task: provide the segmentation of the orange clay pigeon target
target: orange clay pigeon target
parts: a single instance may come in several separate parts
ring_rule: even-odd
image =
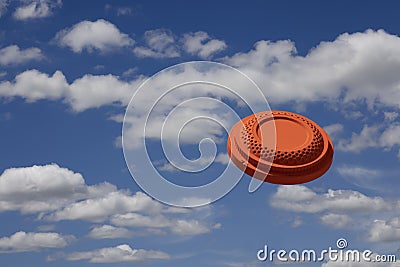
[[[325,131],[313,121],[301,115],[289,112],[281,111],[272,111],[267,112],[260,112],[249,116],[243,119],[234,125],[229,135],[227,144],[228,154],[236,166],[247,174],[263,181],[278,184],[299,184],[309,182],[321,176],[328,170],[331,165],[334,151],[332,141]],[[270,132],[275,130],[275,136]]]

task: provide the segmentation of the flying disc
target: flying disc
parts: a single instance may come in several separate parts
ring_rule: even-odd
[[[266,182],[277,184],[299,184],[311,181],[320,177],[328,170],[332,163],[334,150],[332,142],[327,133],[313,121],[301,115],[295,113],[283,111],[267,111],[257,113],[244,118],[233,126],[229,135],[227,145],[228,154],[235,165],[247,174],[253,177]]]

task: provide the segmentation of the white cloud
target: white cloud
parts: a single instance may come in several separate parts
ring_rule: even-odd
[[[327,214],[325,214],[320,218],[322,223],[326,225],[330,226],[334,228],[346,228],[352,222],[352,218],[349,216],[345,214],[341,214],[329,213]]]
[[[142,192],[136,192],[133,196],[128,192],[118,191],[114,191],[96,198],[91,198],[78,202],[73,203],[47,216],[46,219],[51,221],[70,220],[84,220],[96,222],[101,222],[107,219],[109,216],[117,214],[123,214],[129,212],[135,212],[156,213],[162,211],[162,205],[158,202],[153,200]]]
[[[28,102],[33,102],[44,99],[55,100],[61,100],[71,106],[73,110],[78,112],[83,111],[89,108],[97,108],[106,105],[127,105],[135,89],[144,81],[145,77],[139,77],[135,80],[131,82],[126,82],[122,81],[116,76],[110,74],[106,75],[92,75],[88,74],[80,78],[69,84],[61,71],[56,71],[52,76],[42,73],[37,70],[29,70],[17,75],[13,82],[6,81],[0,82],[0,96],[7,98],[17,97],[21,97]]]
[[[183,49],[190,54],[199,56],[201,58],[206,59],[212,57],[212,55],[226,49],[227,45],[224,41],[216,39],[212,39],[207,33],[202,31],[197,32],[184,34],[182,39],[183,45]]]
[[[31,19],[48,17],[52,14],[52,10],[57,7],[59,7],[63,4],[61,0],[54,1],[50,0],[32,0],[30,1],[25,1],[26,4],[17,8],[13,14],[14,18],[18,20],[27,20]]]
[[[396,242],[400,241],[400,217],[396,217],[389,220],[388,221],[382,220],[375,220],[372,225],[368,234],[367,239],[372,242]]]
[[[338,145],[338,149],[343,151],[358,152],[367,148],[374,147],[378,147],[379,134],[380,126],[376,125],[372,126],[365,125],[359,134],[353,132],[350,140],[340,140]]]
[[[213,226],[195,219],[188,219],[190,220],[175,218],[168,218],[163,215],[148,216],[135,213],[128,213],[126,214],[115,215],[111,220],[114,225],[128,227],[138,227],[157,228],[161,228],[168,229],[172,233],[180,235],[195,235],[204,234],[210,232]]]
[[[255,80],[271,103],[277,104],[291,102],[306,104],[313,101],[323,101],[343,107],[357,107],[357,103],[367,103],[369,108],[375,107],[385,112],[396,112],[400,102],[400,79],[394,70],[400,69],[400,38],[382,31],[369,30],[361,33],[343,34],[331,42],[322,42],[305,56],[299,56],[293,43],[289,41],[261,41],[256,43],[254,49],[245,53],[238,53],[230,57],[225,57],[223,61],[238,68]],[[62,100],[72,106],[74,110],[81,111],[90,108],[113,104],[126,105],[135,89],[146,78],[141,76],[130,82],[121,81],[118,77],[111,75],[97,76],[85,75],[69,85],[61,72],[57,72],[52,76],[33,70],[18,74],[14,82],[3,81],[0,85],[0,95],[7,97],[19,96],[31,101],[42,99]],[[397,137],[400,128],[394,118],[392,125],[365,125],[359,134],[354,132],[350,140],[340,140],[337,147],[343,151],[357,152],[369,147],[378,147],[389,149],[394,146],[399,146],[400,142]],[[175,95],[165,98],[166,102],[162,107],[158,107],[148,128],[149,138],[160,138],[159,130],[166,117],[165,112],[185,99],[192,98],[200,95],[198,90],[188,90],[180,96]],[[181,139],[185,143],[197,143],[200,137],[211,136],[217,140],[221,130],[214,125],[200,123],[199,127],[194,127]],[[81,41],[77,38],[71,38],[71,48],[80,51],[87,48],[96,49],[91,43],[95,38],[85,39],[88,35],[77,29],[86,25],[109,25],[107,21],[99,20],[95,22],[83,22],[77,24],[68,32],[77,32],[86,40]],[[192,69],[177,73],[169,73],[165,75],[165,87],[184,77],[196,77],[197,71]],[[197,115],[205,110],[203,115],[212,117],[213,111],[204,109],[200,106],[185,107],[178,121]],[[141,111],[157,94],[155,89],[148,91],[146,96],[138,107]],[[226,97],[232,99],[232,95],[205,88],[201,95],[209,93],[217,98]],[[113,24],[111,27],[118,36],[112,40],[119,40],[121,33]],[[129,118],[134,125],[141,122],[144,118]],[[30,79],[34,85],[41,79],[40,85],[33,88],[29,86]],[[138,139],[137,133],[132,129],[132,139]],[[245,87],[240,93],[244,95],[249,94]],[[340,131],[340,125],[335,125],[333,130]],[[211,75],[222,77],[222,73],[212,73]],[[177,124],[168,128],[173,132]],[[353,113],[362,114],[359,110],[352,110]],[[176,137],[168,135],[168,130],[166,139]],[[205,130],[194,132],[194,128]],[[100,50],[109,45],[99,46]],[[134,145],[134,141],[126,143]],[[106,90],[111,87],[115,90]],[[199,37],[207,35],[203,33]],[[373,53],[374,59],[370,58]]]
[[[400,38],[394,35],[390,35],[382,30],[376,31],[369,30],[365,32],[352,34],[344,33],[332,42],[322,42],[305,56],[296,55],[296,49],[293,42],[287,41],[272,42],[268,41],[260,41],[256,43],[254,49],[246,53],[239,53],[231,57],[224,58],[225,63],[238,67],[256,81],[273,103],[281,103],[290,101],[308,103],[314,101],[328,101],[334,104],[341,100],[341,104],[347,104],[356,101],[364,100],[371,107],[376,104],[398,108],[400,79],[392,70],[400,68]],[[375,51],[373,58],[370,55]]]
[[[291,102],[305,104],[316,101],[324,101],[334,107],[340,106],[346,117],[360,120],[369,118],[373,109],[384,112],[396,112],[400,107],[400,79],[395,70],[400,69],[400,37],[389,34],[382,30],[375,31],[367,30],[368,31],[350,34],[344,33],[331,42],[322,42],[314,48],[305,56],[297,55],[294,43],[286,40],[274,42],[264,40],[257,42],[251,51],[224,58],[223,62],[235,66],[255,80],[268,98],[271,103],[277,104]],[[371,125],[365,125],[360,133],[354,133],[350,140],[340,140],[338,147],[341,151],[359,152],[365,148],[374,147],[390,148],[392,146],[398,146],[400,142],[396,137],[398,132],[396,125]],[[365,103],[369,110],[366,112],[360,108]],[[386,136],[381,137],[382,132],[387,132]],[[375,54],[372,58],[371,53]]]
[[[170,31],[162,29],[158,29],[156,30],[149,30],[144,33],[144,39],[146,43],[146,46],[142,46],[136,47],[133,50],[136,56],[141,57],[164,58],[170,58],[179,57],[180,55],[177,45],[175,43],[175,39],[174,35]]]
[[[389,149],[396,145],[400,145],[400,124],[398,123],[394,123],[390,125],[385,129],[380,137],[379,142],[380,140],[380,146]]]
[[[116,227],[109,225],[104,225],[100,226],[97,226],[92,229],[88,235],[90,237],[94,239],[110,239],[123,238],[127,238],[131,237],[133,233],[127,229],[125,228],[120,227]]]
[[[319,222],[332,228],[361,231],[364,240],[371,242],[393,242],[400,241],[400,218],[396,217],[400,201],[392,199],[388,200],[381,197],[373,197],[367,196],[359,192],[350,190],[333,190],[329,189],[327,193],[318,193],[304,186],[298,185],[292,186],[279,186],[277,192],[271,196],[270,205],[274,208],[299,213],[303,213],[316,214],[319,218]],[[387,218],[392,216],[396,216],[389,220]]]
[[[133,45],[134,41],[126,34],[121,32],[115,25],[103,19],[100,19],[94,22],[85,20],[78,23],[71,27],[72,28],[65,29],[57,33],[55,39],[61,47],[69,47],[73,52],[78,53],[82,52],[84,50],[91,52],[95,50],[98,50],[102,52],[106,52],[116,48],[124,47]]]
[[[0,95],[3,97],[20,97],[24,98],[28,102],[32,102],[43,99],[55,100],[59,100],[67,94],[68,88],[68,84],[64,75],[60,71],[56,71],[52,76],[42,73],[36,70],[29,70],[22,73],[18,74],[13,82],[5,81],[0,83]]]
[[[334,124],[332,124],[324,127],[324,129],[328,134],[331,138],[335,138],[338,135],[343,132],[344,128],[344,126],[342,124],[338,123]]]
[[[166,206],[141,192],[133,194],[128,191],[119,190],[113,185],[105,183],[87,186],[81,174],[60,167],[57,164],[6,169],[0,176],[0,211],[19,211],[24,214],[38,214],[37,219],[43,221],[80,220],[96,222],[110,221],[113,225],[95,226],[87,236],[98,239],[130,237],[132,233],[131,230],[122,227],[140,228],[140,234],[164,234],[166,229],[171,233],[188,236],[207,233],[214,229],[216,224],[206,218],[211,214],[211,208],[206,208],[194,210]],[[54,229],[54,225],[39,226],[39,231],[48,231]],[[2,244],[6,244],[8,239],[2,238],[0,242],[0,250]],[[21,233],[12,238],[24,237]],[[12,247],[8,250],[17,250]]]
[[[55,164],[51,165],[37,166],[17,168],[11,168],[4,171],[0,177],[0,211],[8,211],[15,210],[24,213],[34,213],[52,211],[69,204],[79,199],[101,195],[117,189],[113,185],[106,183],[93,186],[87,186],[81,174],[73,172],[65,168],[62,168]]]
[[[161,130],[162,128],[163,140],[173,145],[178,135],[180,144],[197,144],[205,138],[211,138],[217,143],[226,142],[222,137],[225,131],[224,127],[229,130],[237,119],[234,113],[225,106],[217,101],[224,96],[230,97],[237,101],[239,99],[233,94],[228,91],[211,85],[203,84],[196,84],[183,86],[171,91],[160,99],[157,104],[155,100],[161,95],[162,90],[173,88],[178,84],[183,83],[192,77],[194,79],[201,80],[210,78],[211,81],[218,79],[229,80],[228,82],[235,83],[236,79],[226,71],[211,69],[207,74],[201,73],[192,66],[182,66],[182,70],[178,71],[174,70],[167,70],[160,75],[158,79],[148,81],[145,85],[146,90],[140,90],[135,96],[135,106],[138,112],[134,114],[131,111],[125,119],[125,126],[124,131],[127,138],[124,140],[126,147],[133,148],[137,147],[141,142],[143,136],[141,131],[137,131],[137,127],[129,127],[132,125],[143,125],[146,121],[146,138],[157,140],[161,139]],[[156,103],[148,120],[145,112],[152,107]],[[235,88],[239,88],[245,91],[247,87],[240,87],[237,83]],[[247,90],[243,97],[250,94]],[[181,161],[186,162],[185,166],[191,164],[184,160]],[[203,166],[205,162],[196,162]],[[192,119],[198,117],[197,121]],[[174,154],[176,157],[180,154]]]
[[[369,197],[357,191],[347,190],[335,190],[329,189],[327,193],[319,194],[304,186],[298,185],[294,185],[290,186],[279,186],[277,192],[271,196],[271,207],[297,212],[316,213],[324,211],[337,212],[365,212],[389,210],[393,208],[393,205],[380,197]]]
[[[0,252],[17,252],[38,251],[43,249],[56,248],[62,248],[68,246],[75,238],[72,236],[64,236],[57,233],[51,233],[53,232],[45,233],[36,233],[32,232],[28,233],[21,231],[15,233],[9,237],[0,237]]]
[[[239,53],[231,57],[226,57],[223,61],[238,67],[257,81],[266,94],[274,103],[291,101],[306,102],[322,100],[338,101],[340,93],[344,93],[344,102],[349,102],[354,99],[365,99],[369,102],[378,101],[384,104],[396,107],[394,99],[397,95],[391,93],[396,87],[397,76],[389,77],[394,83],[387,84],[387,80],[382,80],[381,76],[388,75],[387,69],[396,69],[396,64],[400,65],[400,59],[388,55],[397,55],[396,50],[400,38],[381,31],[368,31],[364,33],[346,34],[341,35],[335,41],[322,43],[314,49],[305,57],[294,55],[295,48],[293,43],[286,41],[279,41],[275,43],[267,41],[261,41],[256,44],[255,49],[247,53]],[[91,42],[94,38],[89,38],[85,31],[80,32],[80,27],[84,28],[86,24],[91,25],[101,25],[106,28],[111,27],[118,37],[112,40],[120,40],[120,32],[115,26],[103,20],[92,22],[85,21],[75,25],[71,31],[81,34]],[[348,71],[340,71],[349,69],[353,72],[367,73],[371,68],[375,71],[372,78],[368,77],[370,81],[366,82],[362,79],[356,83],[354,75],[346,76]],[[370,51],[378,51],[382,59],[379,63],[383,68],[376,68],[375,62],[368,62]],[[84,41],[73,46],[76,51],[84,49],[87,45],[93,48],[91,43],[86,44]],[[314,70],[326,73],[330,75],[314,75]],[[184,75],[194,74],[186,71]],[[342,92],[343,87],[347,88],[346,92]],[[379,93],[373,88],[380,88]],[[385,61],[386,58],[393,58],[389,61]],[[343,55],[339,59],[336,54]],[[363,90],[364,86],[371,89]],[[78,38],[72,38],[78,42]],[[285,79],[290,75],[291,79]],[[369,45],[360,46],[365,43]],[[330,60],[336,64],[331,64]],[[337,52],[343,50],[343,53]],[[338,67],[343,65],[343,68]]]
[[[388,112],[384,112],[384,119],[390,122],[395,120],[398,116],[399,114],[397,112],[393,112],[387,111]]]
[[[357,152],[370,148],[374,148],[378,147],[383,148],[386,150],[389,150],[395,146],[400,146],[400,124],[397,122],[392,122],[388,121],[390,122],[386,125],[386,123],[372,126],[364,125],[360,133],[352,133],[351,139],[345,140],[344,139],[340,140],[338,145],[338,149],[344,151]]]
[[[164,252],[160,251],[139,249],[132,249],[128,244],[125,244],[114,247],[103,248],[95,250],[83,252],[75,252],[70,254],[64,255],[64,259],[71,261],[86,260],[92,263],[107,263],[130,262],[134,262],[152,260],[166,260],[170,259],[170,255]]]
[[[168,227],[172,224],[171,223],[169,219],[162,215],[152,216],[153,217],[143,215],[136,213],[128,213],[126,214],[118,214],[113,217],[110,221],[115,225],[119,226],[140,227],[159,228]]]
[[[43,58],[42,51],[38,48],[29,48],[22,50],[16,45],[11,45],[0,49],[0,65],[5,65],[3,66],[11,65],[15,65],[23,63],[34,60],[39,60]]]
[[[118,79],[119,78],[110,74],[106,75],[92,75],[89,74],[77,79],[67,88],[68,96],[66,100],[72,107],[76,111],[83,111],[89,108],[97,108],[105,105],[116,104],[125,106],[129,101],[134,91],[139,84],[136,84],[142,79],[139,79],[133,83],[124,82]]]
[[[135,68],[130,68],[123,72],[122,75],[124,77],[129,77],[137,73],[138,69],[137,67],[133,67]]]
[[[201,58],[206,59],[212,57],[212,55],[225,49],[226,45],[224,41],[213,39],[205,32],[199,31],[199,32],[183,34],[180,43],[182,47],[178,46],[175,35],[170,30],[164,29],[158,29],[154,30],[150,30],[145,32],[143,37],[146,44],[145,46],[139,46],[134,48],[133,51],[137,57],[165,58],[172,58],[180,56],[180,49],[190,54],[199,56]]]
[[[362,33],[342,34],[332,42],[323,42],[317,46],[304,57],[296,55],[296,49],[293,43],[288,41],[280,41],[276,42],[262,41],[256,43],[254,49],[246,53],[238,53],[230,57],[225,57],[223,61],[237,67],[253,78],[272,102],[277,104],[291,101],[307,103],[313,101],[324,100],[334,103],[341,101],[342,106],[353,101],[360,101],[365,100],[370,106],[376,103],[383,107],[399,108],[398,104],[400,96],[397,89],[400,84],[400,78],[391,71],[400,67],[399,44],[400,38],[382,31],[374,31],[370,30]],[[81,51],[86,48],[96,49],[96,45],[91,43],[97,40],[80,28],[92,28],[110,28],[110,32],[115,34],[113,41],[126,45],[126,41],[119,42],[122,37],[118,29],[110,23],[103,20],[99,20],[95,22],[84,21],[75,25],[68,33],[75,33],[83,38],[71,38],[72,42],[67,44],[77,51]],[[108,35],[103,35],[106,40],[99,40],[100,44],[99,49],[107,47]],[[374,60],[369,56],[374,52]],[[186,71],[184,75],[194,74]],[[171,81],[174,78],[171,73]],[[108,104],[113,102],[111,98]]]
[[[201,222],[197,220],[177,220],[171,229],[173,233],[181,235],[197,235],[207,233],[211,231],[210,227],[209,227],[205,225]]]

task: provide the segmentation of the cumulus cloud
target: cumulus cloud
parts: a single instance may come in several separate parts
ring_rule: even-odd
[[[94,197],[105,194],[111,191],[115,191],[116,187],[107,183],[91,186],[86,185],[84,180],[81,174],[73,172],[65,168],[62,168],[55,164],[50,165],[16,168],[11,168],[4,171],[0,176],[0,211],[19,211],[22,213],[31,213],[46,212],[58,209],[73,202],[83,198]]]
[[[174,225],[171,229],[173,233],[181,235],[197,235],[206,233],[210,232],[212,228],[197,220],[177,220],[174,224]],[[218,223],[215,228],[219,228]]]
[[[94,227],[87,236],[96,239],[105,239],[129,237],[132,233],[132,228],[138,228],[142,234],[162,234],[167,233],[189,236],[204,234],[218,228],[212,220],[207,219],[212,212],[210,207],[195,210],[165,206],[159,202],[140,192],[132,193],[128,191],[118,190],[115,186],[108,183],[104,183],[88,186],[80,174],[54,164],[48,165],[6,169],[0,177],[0,211],[19,211],[24,214],[38,214],[37,220],[57,222],[64,220],[79,220],[95,222],[102,222],[109,221],[112,225],[106,224]],[[41,226],[39,231],[46,231],[54,229],[54,225]],[[15,238],[26,236],[19,234]],[[2,239],[5,245],[8,239]]]
[[[372,126],[364,125],[362,129],[358,134],[353,132],[351,138],[346,140],[344,139],[340,140],[338,145],[338,149],[344,151],[356,152],[357,153],[369,148],[375,148],[379,147],[384,149],[389,150],[396,146],[400,146],[400,123],[396,122],[391,122],[391,120],[387,123],[377,124]]]
[[[17,8],[13,14],[14,18],[18,20],[27,20],[39,18],[43,18],[48,17],[52,15],[54,9],[61,6],[63,1],[59,0],[55,1],[51,0],[32,0],[30,1],[24,1],[24,5]]]
[[[141,84],[145,77],[141,77],[131,82],[126,82],[122,81],[116,76],[110,74],[106,75],[93,75],[87,74],[80,78],[69,84],[61,71],[56,71],[52,76],[35,70],[29,70],[16,75],[14,82],[6,81],[0,82],[0,95],[4,98],[21,97],[28,102],[33,102],[44,99],[55,100],[60,100],[70,105],[74,111],[80,112],[90,108],[97,108],[106,105],[127,105],[135,89]]]
[[[354,152],[359,152],[367,148],[375,147],[379,147],[379,134],[381,126],[379,125],[367,126],[369,125],[364,125],[360,133],[354,133],[353,131],[351,138],[346,140],[340,140],[338,145],[338,149],[343,151]]]
[[[100,19],[96,21],[82,21],[69,28],[62,30],[56,34],[55,39],[60,46],[65,47],[69,47],[74,53],[79,53],[85,50],[92,52],[96,50],[103,52],[109,51],[115,48],[119,48],[133,45],[134,41],[126,34],[121,32],[115,25],[103,19]]]
[[[135,213],[128,213],[126,214],[119,214],[114,216],[111,220],[111,222],[115,225],[120,226],[141,227],[159,228],[166,227],[170,226],[170,221],[164,216],[160,215],[153,217],[151,217]]]
[[[145,32],[143,38],[146,45],[144,46],[136,46],[133,50],[136,56],[140,57],[163,58],[170,58],[179,57],[182,50],[192,55],[196,55],[203,59],[211,58],[215,54],[225,49],[226,45],[224,41],[211,38],[208,33],[200,31],[199,32],[183,34],[178,43],[175,36],[170,30],[164,29],[157,29],[155,30],[150,30]]]
[[[43,58],[43,54],[39,48],[34,48],[20,49],[19,46],[15,45],[11,45],[0,49],[0,65],[5,65],[3,66],[11,65],[15,65],[23,63],[34,60],[39,60]]]
[[[171,258],[169,254],[161,251],[138,249],[132,249],[128,244],[125,244],[114,247],[103,248],[95,250],[82,252],[76,252],[69,254],[63,255],[62,257],[69,261],[73,261],[86,260],[92,263],[108,263],[131,262],[141,262],[151,260],[167,260]]]
[[[310,51],[306,56],[300,56],[296,54],[296,49],[293,42],[283,40],[275,42],[267,41],[260,41],[256,43],[253,50],[243,53],[238,53],[230,57],[222,58],[223,62],[237,67],[254,79],[268,97],[270,101],[277,104],[292,101],[306,103],[322,100],[333,103],[342,102],[343,106],[347,103],[364,100],[370,106],[377,105],[399,109],[398,100],[400,96],[397,89],[400,83],[396,70],[400,68],[399,46],[400,38],[389,34],[381,30],[377,31],[368,30],[367,32],[340,35],[337,39],[331,42],[323,42]],[[125,46],[131,42],[126,40],[115,26],[105,20],[99,20],[94,22],[86,21],[77,24],[63,34],[59,34],[60,41],[64,40],[74,50],[78,52],[90,47],[90,49],[102,49],[108,47],[108,38]],[[102,28],[109,29],[111,38],[106,34],[102,35],[105,40],[99,39],[99,46],[94,45],[98,38],[92,38],[92,28],[102,32]],[[76,34],[78,38],[71,37],[71,42],[67,41],[70,33]],[[81,28],[88,28],[89,34]],[[375,55],[371,60],[371,53]],[[187,71],[184,75],[191,75]],[[112,103],[112,99],[107,104]]]
[[[140,57],[163,58],[170,58],[179,57],[180,55],[177,45],[175,43],[175,38],[171,31],[163,29],[158,29],[156,30],[149,30],[144,33],[144,39],[147,46],[139,46],[134,48],[133,51],[136,56]]]
[[[65,99],[72,106],[75,111],[83,111],[89,108],[97,108],[106,105],[115,104],[125,106],[129,101],[135,89],[139,86],[143,79],[142,77],[132,82],[123,82],[116,76],[110,74],[106,75],[86,75],[74,81],[67,89],[69,96]]]
[[[386,221],[387,220],[375,220],[372,225],[369,232],[367,239],[372,242],[391,242],[400,241],[400,217],[395,217],[391,219]]]
[[[214,54],[226,49],[227,45],[224,41],[216,39],[212,39],[207,33],[202,31],[197,32],[184,34],[182,38],[183,48],[186,52],[190,54],[199,56],[201,58],[206,59],[212,57]]]
[[[399,114],[397,112],[393,112],[387,111],[388,112],[384,112],[384,118],[385,120],[390,122],[395,120],[398,116]]]
[[[400,218],[394,217],[390,220],[385,219],[390,216],[397,216],[396,212],[399,206],[399,200],[393,199],[384,199],[381,197],[373,197],[365,195],[357,191],[349,190],[335,190],[329,189],[327,193],[319,193],[301,185],[285,186],[279,186],[275,194],[273,194],[270,200],[270,205],[274,208],[299,213],[315,214],[319,218],[319,222],[332,228],[341,229],[353,229],[362,232],[364,240],[371,242],[391,242],[400,240]]]
[[[128,227],[141,227],[167,229],[171,233],[182,235],[195,235],[204,234],[210,232],[213,228],[213,226],[204,222],[197,220],[191,219],[189,220],[177,218],[168,218],[162,215],[151,216],[143,215],[135,213],[128,213],[126,214],[116,215],[110,220],[114,225]]]
[[[163,207],[159,202],[153,200],[143,193],[137,192],[132,196],[129,192],[119,191],[114,191],[96,198],[91,198],[78,202],[73,203],[47,216],[46,219],[51,221],[70,220],[84,220],[96,222],[101,222],[105,220],[110,216],[116,214],[123,214],[129,212],[133,212],[156,213],[161,211]]]
[[[377,31],[367,30],[366,32],[350,34],[346,33],[341,35],[331,42],[322,42],[305,56],[296,55],[296,49],[293,42],[286,40],[274,42],[268,41],[260,41],[255,44],[254,49],[246,53],[239,53],[231,57],[224,58],[224,62],[239,68],[255,80],[275,104],[291,101],[307,103],[314,101],[326,100],[335,103],[339,100],[344,104],[354,101],[364,100],[371,107],[377,103],[399,109],[399,102],[395,101],[400,95],[398,91],[400,80],[393,70],[398,70],[400,66],[399,46],[400,38],[389,34],[382,30]],[[374,50],[374,57],[370,56]]]
[[[6,81],[0,82],[0,95],[4,98],[16,97],[20,97],[24,98],[28,102],[34,102],[41,99],[58,100],[65,96],[68,90],[68,84],[64,75],[59,71],[57,71],[51,76],[47,74],[39,72],[38,70],[29,70],[22,73],[18,74],[12,82]]]
[[[75,238],[72,236],[66,236],[53,232],[43,233],[25,232],[21,231],[15,233],[9,237],[0,237],[0,252],[18,252],[37,251],[45,249],[58,248],[62,248],[68,246]]]
[[[324,129],[328,134],[331,138],[335,138],[338,135],[343,132],[344,128],[344,126],[343,125],[339,123],[335,123],[324,127]]]
[[[319,194],[304,186],[298,185],[293,185],[289,186],[279,186],[277,192],[271,196],[271,207],[297,212],[316,213],[324,211],[339,212],[364,212],[388,210],[392,209],[395,206],[380,197],[369,197],[357,191],[349,190],[335,190],[329,189],[327,193]]]
[[[224,101],[229,98],[232,102],[239,102],[243,104],[243,99],[254,108],[258,106],[262,106],[266,103],[259,100],[263,95],[248,89],[255,86],[231,69],[207,66],[197,68],[192,64],[186,64],[177,69],[167,69],[153,79],[148,80],[140,90],[136,92],[134,102],[136,113],[130,112],[125,118],[124,132],[126,133],[124,141],[125,147],[134,148],[141,144],[143,136],[141,131],[136,129],[146,122],[146,138],[157,140],[163,135],[163,140],[173,145],[178,135],[180,144],[195,144],[206,138],[210,138],[217,143],[225,142],[222,137],[237,120],[237,116]],[[201,81],[213,81],[224,85],[233,91],[210,84],[206,84]],[[188,81],[199,81],[199,83],[188,84]],[[148,119],[146,115],[148,110],[152,111]],[[186,84],[183,86],[175,87],[179,84]],[[161,101],[156,102],[159,97]],[[186,165],[191,164],[186,161]]]
[[[357,152],[369,147],[379,147],[387,150],[400,145],[398,137],[400,128],[394,113],[400,108],[400,79],[397,74],[400,68],[400,38],[380,30],[379,31],[368,30],[364,32],[340,35],[333,42],[322,42],[304,56],[297,55],[294,43],[286,40],[274,42],[263,40],[256,43],[252,50],[223,58],[222,61],[228,64],[237,67],[256,81],[270,102],[276,104],[291,102],[306,104],[314,101],[325,101],[325,103],[338,104],[345,109],[350,109],[352,114],[364,116],[360,110],[352,110],[357,107],[357,103],[366,103],[369,109],[375,108],[386,112],[386,122],[382,125],[365,124],[359,133],[354,133],[349,139],[339,140],[337,148],[342,151]],[[4,97],[20,96],[31,102],[40,99],[62,100],[71,106],[76,112],[105,105],[116,104],[126,106],[134,91],[144,80],[146,77],[140,76],[130,82],[122,81],[114,75],[93,76],[88,74],[70,84],[67,83],[64,75],[58,71],[51,75],[32,70],[18,74],[14,81],[5,81],[0,83],[0,95]],[[108,39],[119,40],[117,44],[130,45],[129,37],[125,36],[113,25],[101,19],[95,22],[84,21],[59,34],[57,39],[78,52],[89,48],[103,50],[109,47]],[[161,138],[158,130],[166,119],[165,112],[186,99],[209,94],[216,98],[232,99],[234,96],[209,88],[200,90],[187,90],[181,95],[173,94],[171,97],[166,97],[164,105],[158,107],[149,126],[149,138]],[[207,135],[217,140],[221,130],[213,124],[200,124],[199,126],[190,128],[194,131],[189,132],[182,139],[183,142],[196,143]],[[211,55],[209,51],[213,50],[199,48],[198,41],[208,35],[204,33],[186,34],[187,50],[194,53],[201,53],[204,58]],[[182,72],[171,72],[165,75],[164,85],[167,87],[184,77],[198,77],[198,70],[185,70]],[[182,107],[181,116],[195,116],[204,111],[204,106]],[[145,108],[156,94],[158,88],[147,92],[137,109]],[[110,29],[110,35],[102,34],[99,40],[80,28],[87,28],[89,32],[101,32],[103,28]],[[338,133],[341,131],[341,126],[337,124],[328,126],[328,130]],[[144,118],[129,118],[130,123],[138,125]],[[216,72],[211,74],[224,80],[224,73]],[[249,91],[244,88],[240,91],[240,95],[249,96]],[[207,117],[216,112],[209,109],[203,114]],[[155,37],[155,47],[162,47]],[[227,86],[241,87],[235,84],[235,80]],[[149,40],[153,40],[153,34],[149,34]],[[192,129],[196,128],[204,131],[195,131]],[[180,122],[186,118],[177,118]],[[171,126],[171,133],[176,125]],[[27,86],[31,82],[34,87]],[[132,136],[137,139],[134,131]],[[94,43],[99,42],[98,47]],[[208,42],[200,42],[203,45]]]
[[[238,53],[233,56],[223,58],[223,62],[237,67],[256,81],[268,97],[271,103],[277,104],[290,102],[306,104],[311,102],[323,101],[337,107],[338,103],[344,111],[349,114],[348,118],[364,118],[367,113],[359,110],[364,102],[369,110],[373,109],[385,112],[393,112],[399,109],[400,89],[400,79],[396,74],[400,68],[400,37],[389,34],[382,30],[375,31],[367,30],[368,31],[350,34],[344,33],[331,42],[322,42],[314,48],[305,56],[298,56],[294,43],[288,40],[273,42],[264,40],[257,42],[251,51]],[[358,152],[366,148],[373,147],[386,148],[400,144],[395,134],[398,130],[396,126],[386,124],[382,126],[370,125],[365,125],[360,133],[354,133],[350,140],[341,140],[338,147],[341,151]],[[381,137],[382,132],[387,132],[389,141],[383,140],[387,136]]]
[[[102,226],[97,226],[92,229],[88,235],[90,238],[97,239],[110,239],[123,238],[127,238],[131,237],[133,233],[127,229],[125,228],[119,227],[115,227],[111,225],[100,225]]]
[[[400,124],[398,123],[394,123],[385,129],[380,137],[380,145],[385,148],[389,149],[396,145],[400,145]]]

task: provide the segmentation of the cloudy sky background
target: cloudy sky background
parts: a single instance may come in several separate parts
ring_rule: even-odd
[[[125,1],[99,1],[93,2],[36,0],[0,1],[0,146],[2,154],[0,164],[0,261],[7,266],[75,266],[111,265],[190,266],[267,266],[256,261],[256,252],[266,244],[273,249],[326,249],[334,246],[338,238],[346,238],[350,249],[368,249],[381,254],[399,254],[400,228],[399,166],[400,154],[400,26],[397,18],[399,5],[393,1],[381,6],[371,1],[323,3],[308,0],[307,4],[287,1],[249,2],[238,4],[222,1],[197,3],[141,1],[129,4]],[[122,116],[134,92],[145,79],[170,65],[193,60],[210,60],[236,67],[255,81],[269,101],[271,108],[299,112],[315,121],[329,132],[335,145],[334,163],[328,173],[320,179],[304,185],[284,186],[265,184],[252,195],[247,192],[249,177],[245,176],[234,190],[224,198],[210,205],[195,209],[173,208],[151,199],[133,182],[125,163],[121,147]],[[191,176],[179,172],[166,163],[154,144],[154,163],[170,179],[181,183],[200,184],[218,175],[227,163],[225,144],[226,133],[205,121],[188,128],[183,134],[184,152],[196,157],[198,141],[207,136],[214,138],[219,149],[215,164],[205,172]],[[182,114],[214,114],[212,104],[183,107]],[[292,263],[292,266],[398,266],[398,263],[350,265],[342,263],[325,262],[313,264]],[[163,124],[166,109],[162,107],[155,112],[151,127],[157,129]],[[172,110],[174,102],[201,94],[196,91],[167,99],[164,104]],[[207,89],[202,94],[225,99],[235,107],[235,97]],[[155,92],[149,91],[143,103],[151,102]],[[238,107],[239,116],[249,115]],[[221,116],[228,124],[233,118]],[[244,87],[242,94],[250,94]],[[155,133],[152,141],[159,141]]]

